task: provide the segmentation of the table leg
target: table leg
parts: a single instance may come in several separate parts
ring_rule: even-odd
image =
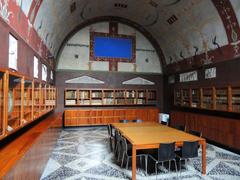
[[[134,144],[132,147],[132,180],[136,180],[136,147]]]
[[[206,172],[206,141],[203,141],[202,144],[202,174],[204,174],[205,176]]]

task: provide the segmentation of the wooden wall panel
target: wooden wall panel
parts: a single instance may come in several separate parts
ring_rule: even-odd
[[[189,130],[193,130],[200,131],[203,133],[203,137],[204,137],[212,141],[216,142],[234,149],[240,150],[239,135],[240,137],[240,120],[238,119],[234,119],[222,117],[214,116],[210,116],[202,114],[186,112],[182,111],[172,111],[171,114],[171,126],[178,125],[186,125],[186,129]]]
[[[157,108],[132,108],[130,109],[96,109],[98,110],[92,109],[81,109],[65,110],[64,123],[65,126],[71,126],[92,125],[105,125],[110,123],[119,122],[119,120],[123,119],[132,120],[137,119],[141,119],[146,122],[147,121],[159,122],[158,121],[158,117],[159,109]]]

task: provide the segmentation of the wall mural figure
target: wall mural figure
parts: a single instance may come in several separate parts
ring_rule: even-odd
[[[201,59],[201,61],[203,64],[204,65],[211,64],[213,59],[214,59],[214,56],[209,56],[208,52],[209,50],[208,44],[206,40],[205,40],[203,35],[201,32],[202,42],[202,47],[204,51],[205,58],[203,59]]]
[[[9,23],[9,19],[10,15],[13,15],[13,13],[8,11],[8,0],[0,0],[0,14],[4,20],[8,23]]]
[[[144,19],[146,20],[146,23],[142,24],[143,26],[147,27],[155,25],[158,21],[159,17],[159,12],[160,12],[157,7],[158,7],[158,4],[154,2],[154,4],[151,0],[149,3],[149,4],[152,8],[152,11],[148,11],[151,13],[145,15]]]

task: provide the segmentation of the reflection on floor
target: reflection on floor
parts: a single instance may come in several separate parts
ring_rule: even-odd
[[[109,149],[107,135],[107,127],[83,127],[81,128],[75,128],[63,130],[58,140],[57,145],[54,150],[42,175],[41,180],[64,179],[70,180],[73,179],[90,180],[101,179],[105,180],[110,179],[131,179],[131,171],[124,168],[120,168],[115,162],[115,158]],[[201,157],[198,158],[186,163],[185,169],[177,173],[173,171],[163,171],[158,173],[158,179],[211,179],[215,180],[240,179],[240,156],[220,148],[207,144],[207,176],[201,176]],[[149,180],[150,179],[156,179],[154,172],[147,175],[145,175],[144,170],[138,169],[137,174],[137,179]]]

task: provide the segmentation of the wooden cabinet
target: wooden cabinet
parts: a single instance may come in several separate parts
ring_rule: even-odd
[[[16,131],[52,110],[56,104],[56,90],[54,87],[40,81],[34,80],[28,77],[22,75],[16,72],[13,72],[6,69],[0,69],[0,139],[1,139]]]
[[[240,113],[240,87],[234,86],[220,86],[222,87],[215,86],[217,87],[214,86],[210,87],[205,87],[177,88],[174,89],[174,106],[178,106],[190,108],[195,108],[220,111],[235,112]]]
[[[150,90],[122,89],[80,89],[68,88],[66,89],[65,90],[65,106],[99,106],[130,105],[156,105],[158,100],[157,99],[157,91],[148,89]]]
[[[134,109],[132,108],[130,109],[81,109],[65,110],[64,115],[64,125],[67,126],[72,126],[93,125],[105,125],[110,123],[119,122],[119,120],[123,119],[132,120],[137,119],[141,119],[146,122],[150,121],[151,122],[158,122],[158,117],[159,109],[157,108],[138,108]]]
[[[171,117],[170,124],[171,126],[180,125],[185,125],[187,130],[193,130],[197,131],[202,132],[203,137],[221,144],[232,148],[240,150],[239,136],[240,134],[240,120],[238,119],[227,118],[227,117],[210,116],[198,113],[194,113],[181,111],[171,111],[170,116]]]

